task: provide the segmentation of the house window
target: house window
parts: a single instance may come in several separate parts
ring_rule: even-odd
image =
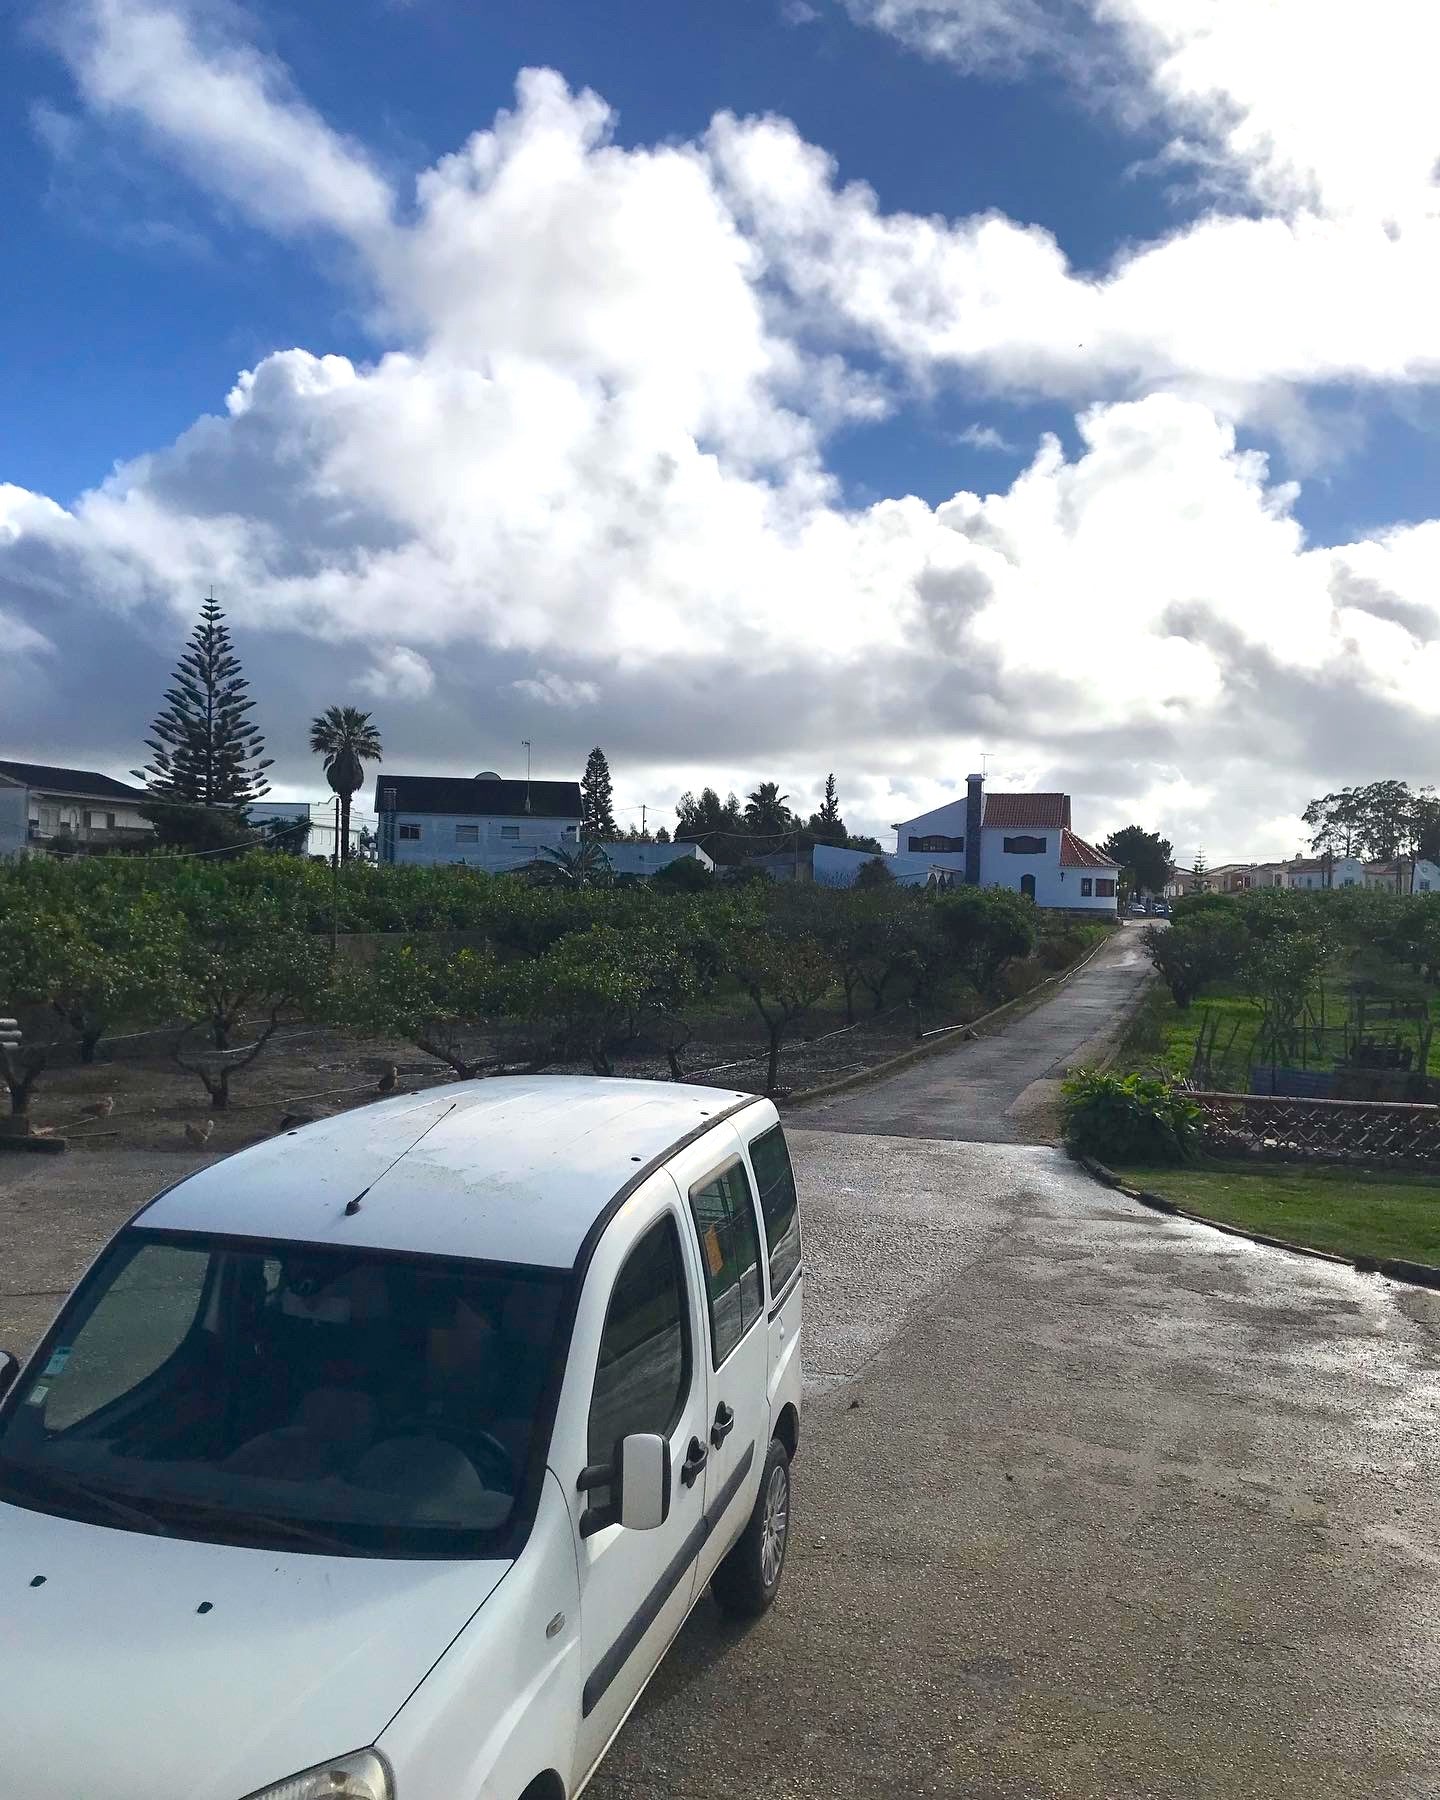
[[[508,841],[518,841],[520,836],[520,826],[501,826],[501,839]]]
[[[572,824],[565,827],[563,835],[568,839],[574,839],[577,835],[578,827]]]
[[[1044,836],[1022,835],[1007,837],[1003,840],[1003,849],[1006,854],[1019,855],[1041,855],[1047,851],[1047,840]]]
[[[114,829],[115,816],[113,813],[94,810],[87,810],[85,814],[85,825],[87,829],[102,829],[109,830]]]
[[[910,835],[908,839],[908,850],[913,853],[962,853],[964,849],[964,838],[935,834],[920,836]]]
[[[478,844],[478,824],[456,824],[455,829],[455,843],[460,844]]]
[[[1116,884],[1114,878],[1095,878],[1095,893],[1097,897],[1114,898],[1116,890]]]
[[[1093,878],[1081,877],[1081,897],[1092,897],[1094,886]]]
[[[1420,891],[1430,891],[1430,881],[1426,878],[1421,877],[1418,883]]]
[[[398,827],[398,838],[403,841],[418,841],[421,837],[421,825],[401,823]]]

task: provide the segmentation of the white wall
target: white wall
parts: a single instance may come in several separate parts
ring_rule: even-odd
[[[0,786],[0,858],[12,858],[25,852],[28,838],[28,790],[23,787]]]
[[[985,828],[982,832],[980,883],[982,887],[998,886],[1020,892],[1022,878],[1027,874],[1034,875],[1036,905],[1114,914],[1117,903],[1115,895],[1101,896],[1094,891],[1097,879],[1116,881],[1119,870],[1063,868],[1059,864],[1062,836],[1060,829],[1025,831]],[[1003,841],[1019,837],[1044,840],[1044,854],[1006,854]],[[1091,882],[1088,896],[1081,889],[1084,880]]]
[[[462,864],[495,873],[518,869],[537,859],[543,847],[574,849],[578,842],[580,819],[462,815],[418,814],[397,811],[394,823],[393,861],[398,865],[423,866]],[[475,828],[477,842],[463,842],[457,836],[457,828]],[[405,838],[401,833],[405,826],[419,827],[419,839]]]
[[[963,840],[966,832],[967,798],[963,796],[909,821],[902,821],[897,826],[897,856],[924,857],[927,866],[964,871],[964,852],[922,852],[909,850],[909,836],[941,835]]]
[[[697,844],[689,842],[662,844],[617,841],[600,844],[614,872],[649,876],[676,860],[688,858],[698,861],[706,870],[713,870],[713,860]]]

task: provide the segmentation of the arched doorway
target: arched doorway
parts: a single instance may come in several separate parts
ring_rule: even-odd
[[[1021,877],[1020,890],[1022,896],[1027,896],[1034,900],[1036,892],[1036,879],[1033,874],[1027,873]]]

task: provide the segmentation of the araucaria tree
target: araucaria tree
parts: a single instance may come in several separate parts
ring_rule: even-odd
[[[181,658],[147,744],[153,757],[146,769],[133,771],[153,795],[168,802],[239,813],[270,791],[263,773],[273,761],[264,756],[264,737],[248,715],[254,706],[221,609],[211,596],[201,606],[200,619]]]
[[[363,784],[365,760],[383,760],[380,734],[370,714],[351,706],[333,705],[311,722],[310,749],[323,757],[323,767],[329,786],[338,795],[340,804],[339,859],[343,863],[350,857],[350,819],[353,796]]]
[[[581,784],[581,838],[591,842],[615,841],[618,834],[613,812],[612,782],[607,760],[602,749],[597,745],[589,754]]]

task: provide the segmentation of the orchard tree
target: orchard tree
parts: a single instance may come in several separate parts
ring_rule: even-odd
[[[200,1078],[215,1111],[228,1108],[231,1080],[258,1060],[287,1016],[308,1016],[317,1006],[325,988],[330,964],[324,947],[288,907],[264,896],[230,891],[188,915],[178,971],[185,990],[185,1025],[172,1051],[179,1066]],[[237,1047],[232,1040],[243,1029],[251,1039]]]
[[[613,811],[612,782],[607,760],[602,749],[597,745],[589,754],[581,784],[581,838],[593,842],[613,841],[619,837]]]
[[[152,754],[149,765],[133,773],[147,785],[153,804],[143,810],[163,830],[165,801],[240,814],[269,791],[263,771],[271,766],[261,733],[249,715],[254,705],[222,611],[211,595],[201,606],[200,618],[164,697],[165,703],[146,742]]]
[[[810,939],[782,937],[765,930],[743,930],[735,934],[726,947],[729,972],[754,1004],[766,1029],[768,1044],[766,1092],[771,1095],[778,1089],[780,1052],[784,1040],[831,986],[832,971],[822,947]]]
[[[470,1079],[499,1065],[498,1022],[505,1010],[505,988],[495,956],[488,950],[463,949],[456,953],[433,941],[409,939],[382,946],[372,963],[344,958],[337,965],[327,1000],[326,1013],[333,1023],[371,1037],[398,1037],[449,1068],[458,1079]]]

